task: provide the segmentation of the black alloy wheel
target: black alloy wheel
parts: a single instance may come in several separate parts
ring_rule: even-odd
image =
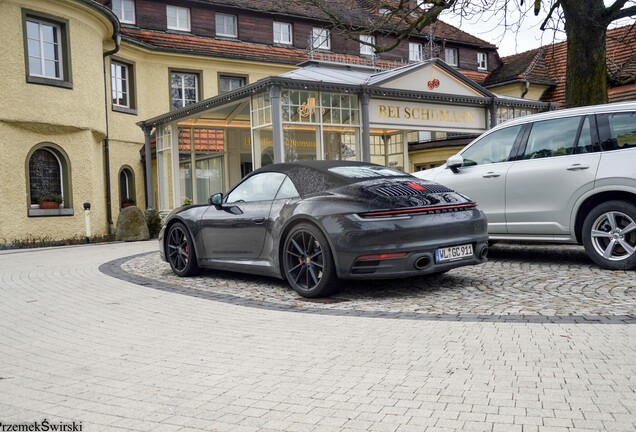
[[[636,205],[626,201],[609,201],[596,206],[587,216],[583,225],[583,243],[587,253],[593,261],[602,267],[613,270],[627,270],[636,268]]]
[[[286,237],[282,254],[283,268],[284,275],[292,288],[302,296],[311,298],[329,295],[337,289],[337,278],[332,254],[327,241],[325,237],[319,229],[313,225],[307,223],[303,223],[293,227]]]
[[[187,276],[192,276],[202,272],[198,265],[192,239],[186,227],[181,223],[178,222],[170,227],[167,237],[166,252],[169,264],[175,274],[182,277]]]

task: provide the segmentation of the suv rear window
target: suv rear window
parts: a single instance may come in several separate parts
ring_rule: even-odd
[[[636,147],[636,112],[626,112],[622,113],[604,114],[599,116],[599,123],[609,128],[609,138],[604,141],[602,145],[604,150],[609,151],[614,150],[618,150],[631,147]]]

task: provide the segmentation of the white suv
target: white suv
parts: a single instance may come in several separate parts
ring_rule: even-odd
[[[619,270],[636,268],[636,103],[630,102],[561,110],[514,119],[497,126],[480,136],[440,167],[414,173],[418,177],[432,180],[450,187],[474,199],[488,216],[490,239],[553,242],[582,243],[591,259],[602,267]]]

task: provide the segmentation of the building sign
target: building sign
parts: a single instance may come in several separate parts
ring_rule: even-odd
[[[486,108],[437,104],[413,103],[401,101],[381,100],[371,100],[369,106],[371,127],[382,125],[407,127],[414,130],[431,129],[438,129],[443,128],[448,131],[459,130],[465,131],[469,130],[482,131],[486,129]]]

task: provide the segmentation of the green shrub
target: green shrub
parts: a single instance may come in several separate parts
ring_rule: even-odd
[[[154,209],[147,209],[145,212],[146,223],[148,227],[150,238],[157,238],[159,233],[161,229],[162,223],[161,218],[158,211]]]

